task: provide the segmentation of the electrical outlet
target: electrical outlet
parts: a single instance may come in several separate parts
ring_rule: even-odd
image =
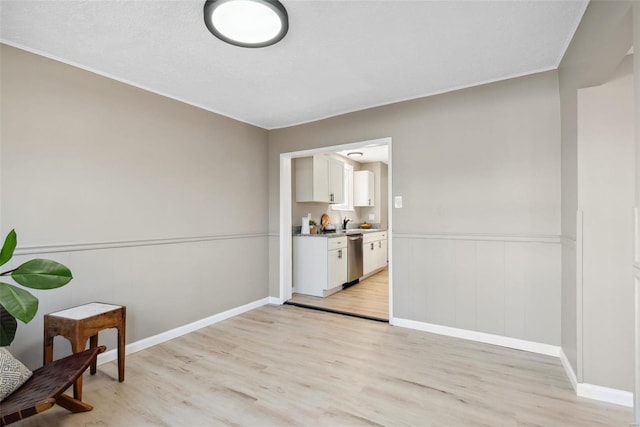
[[[371,221],[375,220],[375,214],[371,213],[370,213],[368,217],[368,220]]]
[[[402,208],[403,206],[403,201],[402,196],[395,196],[394,199],[394,207],[398,209]]]

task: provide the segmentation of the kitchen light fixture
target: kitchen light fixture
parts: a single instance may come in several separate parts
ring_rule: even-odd
[[[204,7],[204,21],[210,32],[220,39],[233,45],[244,47],[265,47],[276,43],[284,37],[288,30],[288,15],[283,5],[278,0],[206,0]]]
[[[358,158],[363,156],[363,153],[361,152],[351,152],[347,153],[348,158],[349,157]]]

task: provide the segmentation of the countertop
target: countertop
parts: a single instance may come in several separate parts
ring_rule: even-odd
[[[330,238],[341,237],[356,234],[364,234],[374,232],[384,232],[388,230],[384,228],[378,228],[376,229],[349,229],[345,231],[340,230],[334,233],[303,234],[299,233],[292,234],[293,236],[314,237],[323,237]]]

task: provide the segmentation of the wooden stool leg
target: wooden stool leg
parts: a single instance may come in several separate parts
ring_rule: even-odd
[[[94,348],[98,346],[98,334],[97,334],[90,337],[90,348]],[[96,373],[97,369],[97,359],[96,357],[91,364],[90,370],[90,374],[93,375]]]
[[[53,345],[54,337],[49,335],[48,331],[45,328],[44,336],[43,365],[53,362]]]
[[[82,399],[83,375],[81,375],[76,382],[73,387],[74,394],[74,398],[80,402]],[[75,342],[72,342],[72,353],[78,353],[84,351],[86,346],[86,337],[84,340],[80,339],[76,339]]]
[[[117,328],[118,332],[118,376],[119,382],[123,382],[125,378],[125,345],[126,347],[125,338],[125,326],[124,322]]]

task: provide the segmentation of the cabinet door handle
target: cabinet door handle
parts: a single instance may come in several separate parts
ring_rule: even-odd
[[[369,249],[374,250],[374,244],[372,241],[371,246],[371,248]]]
[[[339,249],[338,252],[338,259],[342,259],[342,254],[343,256],[342,249]]]
[[[371,203],[371,199],[368,200],[368,204],[370,207]]]
[[[334,195],[332,192],[330,195],[330,201],[333,202],[334,200]]]
[[[379,248],[381,248],[381,241],[379,241]]]

